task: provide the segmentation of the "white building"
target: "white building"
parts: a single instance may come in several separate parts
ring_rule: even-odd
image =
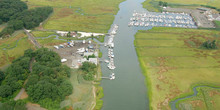
[[[98,63],[98,59],[96,58],[89,58],[89,62],[94,63],[96,66]]]
[[[86,59],[86,58],[82,58],[84,59],[81,59],[79,63],[83,64],[81,63],[86,62],[94,63],[96,66],[98,63],[98,59],[96,58],[89,58],[89,60]]]
[[[64,31],[56,31],[56,33],[62,36],[63,38],[63,36],[67,36],[68,32]]]

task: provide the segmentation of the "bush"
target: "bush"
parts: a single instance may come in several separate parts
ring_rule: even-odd
[[[201,45],[201,48],[210,49],[217,49],[216,42],[216,40],[211,41],[209,40],[205,42]]]

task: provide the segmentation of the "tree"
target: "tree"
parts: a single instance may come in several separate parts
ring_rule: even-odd
[[[161,1],[159,1],[159,6],[162,6],[163,4],[163,2]]]
[[[49,7],[38,7],[33,9],[27,10],[27,4],[19,0],[0,0],[0,20],[5,21],[3,22],[8,22],[8,26],[1,32],[0,33],[0,37],[5,36],[7,36],[11,34],[16,30],[22,29],[24,27],[28,29],[31,29],[37,26],[46,19],[49,15],[49,14],[53,12],[53,8]]]
[[[4,23],[3,22],[0,18],[0,24]]]
[[[94,35],[92,33],[91,38],[92,36],[92,41],[94,39]]]
[[[3,97],[4,98],[9,96],[12,95],[13,91],[12,93],[12,88],[10,86],[6,85],[2,85],[1,87],[0,85],[0,97]]]
[[[59,90],[63,96],[67,96],[71,94],[72,94],[73,87],[72,86],[70,82],[68,81],[64,81],[64,82],[60,84],[59,89]],[[64,97],[63,98],[64,100]]]
[[[30,57],[30,58],[34,57],[34,53],[32,49],[27,49],[26,51],[25,49],[24,56],[26,57]]]
[[[216,42],[216,40],[214,40],[211,42],[212,48],[213,49],[217,49]]]
[[[34,74],[32,75],[28,78],[27,84],[26,82],[25,88],[29,88],[27,87],[34,85],[35,83],[36,85],[39,79],[39,76],[35,74]]]
[[[5,74],[0,70],[0,85],[1,83],[5,78]]]
[[[89,54],[88,59],[91,58],[95,58],[97,57],[93,54],[91,55],[90,56]]]
[[[79,68],[84,72],[83,77],[85,80],[93,80],[94,79],[94,75],[96,72],[96,65],[92,63],[88,62],[83,62],[83,65]]]
[[[23,28],[24,26],[23,22],[20,20],[10,20],[12,21],[8,21],[10,22],[7,24],[12,26],[14,30],[18,30]]]
[[[33,62],[32,71],[33,74],[37,74],[41,75],[43,71],[47,68],[46,66],[39,64],[41,63],[36,62],[34,64]]]
[[[165,7],[167,7],[168,3],[166,2],[164,2],[163,5]]]
[[[71,32],[69,31],[67,35],[67,37],[71,37]]]
[[[94,71],[94,70],[96,67],[96,65],[92,63],[88,62],[83,62],[82,67],[81,65],[80,69],[86,72]]]

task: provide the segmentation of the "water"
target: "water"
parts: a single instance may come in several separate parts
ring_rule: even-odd
[[[138,30],[148,30],[153,28],[151,27],[128,27],[128,24],[132,15],[134,11],[139,12],[148,12],[147,10],[143,8],[141,3],[145,1],[146,0],[127,0],[119,5],[120,10],[116,16],[113,24],[117,24],[119,27],[118,32],[115,37],[114,40],[115,45],[114,52],[115,57],[114,59],[114,63],[116,67],[117,68],[113,71],[108,70],[107,65],[108,64],[102,63],[101,62],[102,74],[103,72],[103,77],[108,76],[113,72],[115,73],[116,79],[114,80],[109,80],[103,79],[101,83],[101,87],[102,86],[104,90],[103,105],[103,110],[148,110],[149,108],[149,102],[147,94],[147,89],[145,83],[145,78],[141,72],[141,71],[138,60],[134,45],[134,36]],[[99,48],[103,53],[103,59],[107,59],[107,48],[103,47]],[[174,17],[178,15],[179,14],[169,14]],[[173,27],[176,24],[172,24]],[[161,14],[159,13],[153,13],[156,14]],[[162,25],[164,24],[160,24],[158,25]]]
[[[115,80],[109,80],[103,79],[101,83],[102,88],[103,86],[104,92],[104,96],[103,100],[104,102],[102,110],[145,110],[149,109],[149,103],[147,95],[147,89],[145,85],[145,77],[142,75],[138,60],[135,49],[134,44],[134,36],[138,29],[142,29],[140,28],[136,28],[128,27],[128,23],[132,14],[134,10],[139,11],[145,11],[147,10],[143,9],[141,3],[145,1],[146,0],[128,0],[122,3],[121,3],[119,7],[120,9],[118,13],[115,17],[114,23],[112,24],[117,24],[119,27],[118,32],[115,37],[114,40],[115,46],[114,50],[114,54],[115,56],[114,61],[116,68],[114,71],[116,78]],[[107,64],[103,63],[101,64],[103,75],[104,77],[110,75],[111,71],[107,69]],[[103,59],[107,59],[107,48],[103,47],[101,47],[101,51],[103,52]],[[145,29],[151,29],[149,28],[142,28]]]

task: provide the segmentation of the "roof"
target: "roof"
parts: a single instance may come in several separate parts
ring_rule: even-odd
[[[96,58],[89,58],[89,62],[93,63],[97,65],[98,63],[98,59]]]
[[[95,54],[92,52],[84,52],[84,56],[87,56]]]
[[[196,8],[203,11],[207,11],[211,9],[205,8]]]

